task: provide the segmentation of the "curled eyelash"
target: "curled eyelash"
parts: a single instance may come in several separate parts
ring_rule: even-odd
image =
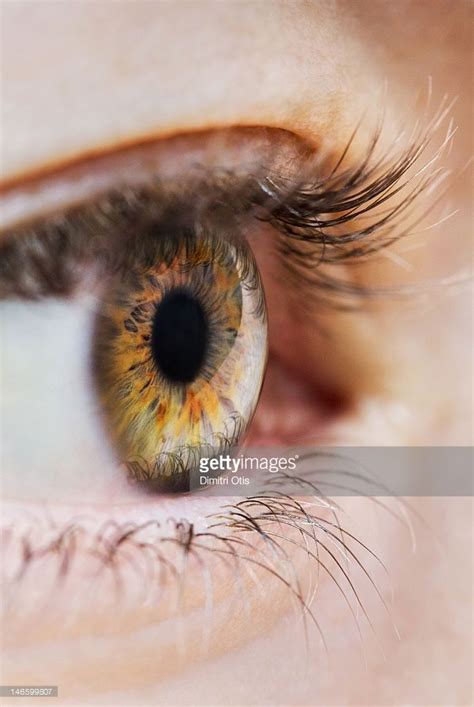
[[[345,309],[357,307],[366,299],[400,296],[414,296],[421,286],[373,287],[345,281],[323,266],[335,266],[352,262],[364,262],[401,240],[414,234],[427,217],[442,201],[440,190],[450,173],[448,169],[437,165],[450,149],[456,131],[450,119],[441,143],[434,153],[423,159],[437,132],[445,124],[454,103],[445,95],[438,109],[430,120],[426,119],[416,126],[406,145],[401,147],[403,132],[386,152],[378,153],[383,127],[382,118],[367,146],[362,162],[343,168],[359,129],[359,123],[332,170],[318,176],[310,164],[299,181],[271,175],[260,180],[258,185],[270,204],[268,216],[264,216],[281,235],[278,244],[288,274],[294,283],[304,283],[309,294],[313,293],[318,302]],[[451,212],[422,229],[427,230],[446,222]],[[461,276],[443,284],[455,284],[465,279]],[[428,202],[419,210],[418,203],[422,197]]]

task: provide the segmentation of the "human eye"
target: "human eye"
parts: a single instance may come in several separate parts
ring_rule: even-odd
[[[432,330],[421,314],[454,301],[464,286],[465,253],[456,257],[456,233],[446,259],[440,259],[438,234],[453,216],[444,194],[453,135],[451,99],[422,99],[415,115],[405,115],[390,92],[377,100],[362,118],[355,90],[342,90],[328,60],[311,90],[304,81],[286,106],[283,56],[293,68],[302,65],[286,40],[298,25],[302,44],[326,57],[339,30],[320,5],[299,11],[281,7],[269,15],[288,29],[274,33],[279,67],[262,82],[265,95],[248,107],[237,81],[217,110],[213,92],[220,83],[212,74],[192,92],[187,85],[193,66],[172,69],[173,85],[160,75],[160,105],[142,100],[150,73],[133,51],[115,59],[113,66],[90,75],[91,116],[79,130],[57,125],[57,135],[39,120],[26,152],[19,138],[7,152],[0,239],[0,292],[2,311],[2,518],[4,570],[4,626],[7,682],[59,683],[61,696],[78,704],[110,699],[117,704],[207,704],[234,701],[291,704],[290,692],[301,682],[302,703],[356,702],[364,659],[373,675],[383,650],[394,656],[398,617],[390,599],[390,586],[411,571],[421,589],[432,544],[425,542],[419,567],[410,554],[411,507],[395,499],[365,498],[349,458],[358,446],[448,443],[460,432],[449,411],[459,409],[459,382],[447,363],[454,322],[440,316],[447,328],[437,362],[428,363]],[[149,67],[172,65],[194,47],[221,45],[185,28],[198,23],[198,2],[181,14],[161,3],[119,4],[116,19],[99,3],[86,13],[71,5],[69,21],[60,6],[34,16],[75,23],[74,43],[106,16],[119,35],[133,36],[133,47],[167,45],[169,53]],[[342,698],[339,679],[320,677],[335,654],[343,657],[335,673],[350,672],[351,696]],[[264,654],[282,671],[273,688],[251,673]],[[320,13],[326,31],[316,44],[306,36],[300,19],[315,23]],[[77,48],[70,47],[72,74],[62,85],[74,104]],[[228,9],[222,3],[207,18],[226,34]],[[198,486],[202,479],[249,479],[249,486]],[[222,46],[223,60],[203,62],[225,75],[235,65]],[[56,91],[46,85],[45,115],[54,115]],[[115,100],[107,88],[116,69],[122,77]],[[247,460],[251,473],[232,473],[231,461]],[[257,4],[242,17],[263,28]],[[177,45],[165,38],[168,23],[178,22]],[[447,382],[435,393],[431,382],[445,370]],[[313,661],[310,678],[302,676],[305,656]],[[50,71],[47,51],[38,74]],[[369,702],[389,694],[379,686]],[[118,110],[104,109],[102,92]],[[183,106],[196,93],[196,109]],[[307,100],[314,118],[307,128]],[[202,667],[210,679],[194,675]],[[254,471],[262,459],[266,472]],[[164,124],[149,124],[159,114]]]
[[[10,580],[18,576],[23,597],[45,572],[44,561],[66,563],[68,584],[87,581],[90,562],[106,568],[116,562],[127,577],[126,558],[138,548],[152,553],[153,563],[176,572],[176,556],[194,538],[195,550],[246,562],[252,570],[272,571],[262,553],[252,556],[244,538],[249,529],[275,541],[268,523],[267,507],[280,524],[287,543],[295,543],[294,528],[305,537],[307,517],[324,522],[291,496],[281,502],[270,494],[234,500],[199,498],[199,489],[181,498],[201,460],[226,455],[243,443],[256,406],[257,412],[249,431],[252,452],[266,444],[303,444],[307,454],[315,434],[330,435],[332,422],[341,419],[343,378],[328,379],[323,356],[308,364],[304,375],[318,386],[311,399],[292,390],[292,346],[303,347],[320,321],[330,322],[340,309],[359,310],[371,297],[370,287],[353,283],[337,265],[359,262],[396,239],[401,207],[433,182],[434,176],[408,185],[406,201],[399,201],[399,184],[421,152],[420,144],[372,170],[374,141],[370,141],[364,162],[345,167],[334,157],[330,168],[320,165],[312,152],[299,146],[286,155],[288,137],[272,137],[271,149],[248,166],[241,158],[258,139],[258,134],[242,132],[237,157],[226,155],[226,142],[236,138],[222,133],[197,138],[202,159],[196,167],[186,162],[197,139],[189,138],[181,165],[173,160],[174,174],[166,173],[166,162],[178,150],[173,141],[126,152],[78,168],[101,185],[78,203],[53,208],[6,231],[1,245],[5,379],[8,383],[4,489],[8,498],[46,503],[54,523],[52,532],[37,524],[38,543],[24,517],[18,519],[18,536],[9,539],[10,554],[26,543],[28,559],[17,557]],[[270,346],[268,372],[270,401],[276,386],[283,414],[257,408]],[[292,304],[283,321],[293,340],[281,355],[282,320],[275,301],[277,287]],[[355,552],[336,535],[334,520],[326,517],[324,531],[338,551]],[[51,175],[64,193],[78,181],[73,167],[72,174]],[[123,591],[127,601],[137,601],[133,578],[128,576]],[[324,546],[338,569],[342,567],[335,552],[320,539],[314,549]],[[319,344],[331,352],[335,342],[325,334]],[[218,166],[205,161],[218,144]],[[137,175],[131,179],[126,165],[137,163]],[[360,227],[359,215],[370,213],[375,214]],[[108,587],[109,577],[101,571],[101,586]],[[288,579],[277,569],[283,587]],[[287,277],[276,278],[275,267]],[[300,593],[290,584],[292,598]]]
[[[299,320],[292,332],[294,343],[303,347],[324,312],[332,318],[337,308],[358,309],[373,295],[369,284],[354,282],[337,268],[369,259],[403,237],[418,213],[412,206],[440,178],[436,170],[411,181],[408,174],[422,156],[431,136],[450,109],[443,104],[422,133],[399,154],[377,155],[378,131],[368,144],[362,162],[345,165],[354,137],[331,167],[321,164],[309,147],[282,160],[286,144],[272,145],[274,166],[236,164],[233,169],[202,164],[163,178],[162,147],[143,148],[122,154],[121,178],[109,157],[81,170],[95,175],[95,181],[119,179],[81,203],[53,211],[6,232],[2,244],[2,293],[6,301],[4,323],[7,339],[5,369],[19,400],[18,417],[9,413],[5,456],[13,485],[20,474],[17,435],[34,379],[40,387],[34,397],[41,402],[25,425],[38,431],[49,396],[58,421],[69,408],[79,417],[64,455],[84,466],[83,446],[103,435],[111,449],[92,451],[93,458],[110,458],[110,480],[123,476],[153,490],[190,490],[190,478],[202,458],[218,457],[236,449],[244,440],[258,402],[267,360],[267,314],[263,281],[253,250],[258,251],[269,293],[276,291],[275,272],[269,273],[268,259],[286,276],[278,287],[292,303]],[[325,425],[325,399],[351,395],[338,380],[326,382],[324,361],[307,365],[318,386],[313,406]],[[38,454],[40,443],[27,446],[36,458],[25,460],[45,488],[59,483],[50,456]],[[53,427],[45,414],[50,431],[37,436],[50,454],[67,426]],[[126,163],[148,159],[152,153],[156,170],[125,177]],[[203,156],[218,143],[220,160],[226,159],[225,134],[200,139]],[[38,340],[43,319],[49,319],[50,333],[44,337],[44,359],[38,359]],[[47,392],[58,376],[57,356],[65,376],[54,397]],[[271,366],[281,333],[273,326],[270,335]],[[18,332],[27,337],[20,357],[15,340]],[[77,468],[80,483],[93,486],[95,481]],[[65,390],[73,374],[77,379],[70,401]],[[258,135],[242,133],[241,143],[258,141]],[[75,173],[62,177],[63,184],[75,185]],[[19,380],[24,369],[29,372],[23,392]],[[269,433],[291,439],[284,427]],[[94,428],[89,438],[81,416]],[[374,289],[380,299],[389,287]],[[305,434],[304,424],[293,436]],[[448,131],[442,149],[452,137]],[[291,325],[286,312],[286,330]]]

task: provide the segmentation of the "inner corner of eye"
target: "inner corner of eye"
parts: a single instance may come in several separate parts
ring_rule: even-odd
[[[267,354],[267,331],[265,302],[257,266],[247,245],[237,246],[216,235],[185,240],[161,238],[156,241],[152,257],[137,257],[124,276],[110,279],[95,320],[92,341],[92,372],[105,426],[117,457],[125,469],[130,480],[158,490],[193,490],[193,472],[198,470],[200,460],[231,451],[244,436],[258,401],[265,370]]]

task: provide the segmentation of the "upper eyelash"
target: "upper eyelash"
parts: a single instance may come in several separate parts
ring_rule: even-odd
[[[175,227],[176,214],[190,211],[192,204],[193,220],[186,224],[191,231],[213,227],[216,214],[218,227],[224,224],[231,235],[241,230],[242,220],[250,214],[271,224],[279,235],[276,244],[283,257],[289,283],[306,289],[305,307],[317,298],[318,303],[345,309],[357,308],[368,298],[414,293],[414,288],[375,288],[334,275],[321,267],[366,260],[412,232],[433,206],[431,201],[422,213],[412,213],[421,196],[431,193],[446,175],[446,170],[431,168],[451,142],[454,132],[450,122],[445,137],[435,155],[410,174],[451,109],[446,96],[433,117],[409,139],[408,145],[395,154],[376,155],[382,132],[382,120],[367,147],[362,161],[343,169],[359,126],[355,130],[331,171],[323,170],[310,160],[301,165],[298,178],[273,173],[239,176],[227,171],[210,175],[202,174],[195,184],[183,190],[156,182],[144,187],[125,187],[111,192],[93,202],[46,219],[41,223],[9,233],[0,249],[0,296],[32,297],[69,294],[76,285],[81,263],[92,260],[99,255],[109,268],[118,254],[116,234],[132,227],[143,242],[150,223],[159,224],[161,232]]]
[[[268,221],[285,237],[279,240],[279,248],[286,257],[287,273],[300,284],[308,284],[308,294],[313,293],[320,304],[328,304],[344,309],[357,307],[366,298],[407,294],[411,297],[417,288],[373,287],[345,281],[320,269],[321,264],[336,265],[353,261],[364,261],[399,240],[412,234],[434,207],[434,193],[439,205],[442,201],[437,189],[449,175],[447,168],[434,166],[450,148],[455,131],[450,120],[440,146],[425,162],[420,162],[438,129],[443,125],[451,110],[453,103],[445,95],[438,109],[425,126],[414,131],[406,146],[397,153],[393,148],[380,156],[375,155],[382,133],[382,119],[369,143],[362,163],[352,165],[345,169],[341,169],[360,126],[356,127],[334,168],[327,174],[315,177],[309,170],[298,183],[294,184],[283,178],[267,177],[260,181],[262,192],[270,198]],[[421,212],[416,210],[420,197],[432,196]]]
[[[152,185],[138,189],[129,188],[109,193],[93,202],[85,204],[8,235],[0,249],[0,297],[17,296],[32,299],[48,295],[65,296],[71,294],[81,278],[83,265],[95,264],[103,274],[119,274],[128,270],[129,266],[158,257],[170,262],[178,251],[189,244],[192,251],[200,229],[204,231],[216,257],[223,247],[224,233],[218,233],[219,238],[211,239],[210,234],[215,227],[214,221],[216,204],[204,213],[201,202],[193,191],[189,194],[183,191],[176,195],[172,189],[164,189],[158,181]],[[229,223],[228,228],[243,277],[248,281],[250,287],[258,288],[259,275],[245,241],[234,236],[239,229]]]

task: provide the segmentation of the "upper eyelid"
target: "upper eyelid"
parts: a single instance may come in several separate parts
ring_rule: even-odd
[[[7,222],[0,232],[12,237],[25,231],[42,230],[60,219],[63,225],[71,213],[97,214],[101,220],[109,213],[116,224],[123,206],[133,207],[133,202],[144,197],[162,197],[164,192],[196,193],[204,190],[208,201],[231,198],[242,209],[263,204],[270,213],[279,212],[272,222],[289,235],[296,236],[290,225],[311,228],[311,218],[315,219],[321,214],[330,215],[324,222],[314,223],[314,227],[330,227],[353,220],[362,213],[356,209],[365,205],[364,213],[393,197],[404,185],[399,182],[424,151],[427,139],[426,135],[412,142],[396,159],[388,160],[386,155],[374,162],[375,149],[380,140],[380,129],[375,134],[362,158],[340,173],[340,168],[346,157],[356,132],[352,135],[333,169],[328,172],[316,155],[305,150],[284,165],[283,169],[259,164],[247,169],[244,164],[236,171],[222,167],[209,168],[204,164],[193,164],[191,171],[185,178],[185,189],[181,185],[184,179],[163,179],[160,171],[130,175],[129,164],[125,161],[125,170],[109,171],[99,177],[79,172],[79,178],[73,176],[74,200],[61,207],[61,195],[55,180],[39,193],[39,198],[44,201],[52,194],[54,208],[42,216],[26,215],[21,222],[15,221],[15,212],[19,210],[14,193],[12,201],[3,204],[3,217]],[[14,225],[8,226],[8,206]],[[36,193],[34,188],[31,197],[35,201]],[[343,242],[338,234],[339,243]]]
[[[175,178],[182,180],[186,174],[206,171],[208,175],[216,171],[230,170],[242,173],[260,171],[261,165],[287,162],[308,155],[314,148],[298,135],[287,130],[259,126],[255,127],[237,127],[178,135],[130,147],[119,147],[102,155],[82,158],[57,170],[47,172],[43,177],[29,178],[10,188],[0,189],[1,220],[0,233],[24,223],[96,198],[101,194],[123,185],[132,186],[150,182],[157,177],[165,181]]]
[[[9,232],[0,248],[0,297],[6,298],[14,296],[30,299],[48,295],[65,296],[71,294],[80,281],[82,266],[97,264],[105,274],[122,271],[137,257],[137,249],[148,248],[157,237],[195,231],[200,217],[205,229],[220,228],[225,222],[229,236],[240,251],[245,252],[241,229],[236,221],[231,227],[230,218],[252,206],[249,189],[252,190],[252,182],[246,177],[228,173],[207,175],[201,168],[196,174],[197,180],[186,185],[163,184],[155,179],[138,187],[124,187],[107,192],[94,200]],[[227,219],[224,223],[221,214],[216,214],[217,193],[221,194],[221,206],[226,209]]]
[[[226,204],[227,213],[243,213],[255,207],[264,207],[259,216],[270,223],[285,239],[284,252],[300,265],[297,278],[313,285],[320,303],[340,304],[333,299],[382,296],[381,288],[374,290],[364,285],[351,284],[322,272],[316,265],[341,263],[370,256],[410,233],[421,219],[418,203],[422,194],[431,192],[439,177],[436,169],[429,169],[451,141],[452,133],[449,125],[447,135],[433,158],[426,158],[412,176],[414,165],[418,165],[434,133],[448,113],[450,106],[443,103],[433,117],[399,152],[376,155],[382,128],[376,131],[359,161],[347,160],[354,132],[332,171],[304,151],[296,159],[284,161],[280,173],[273,165],[248,169],[242,166],[234,173],[228,169],[210,169],[195,165],[184,190],[181,183],[157,182],[153,177],[143,186],[125,186],[120,190],[115,189],[93,202],[46,220],[37,226],[37,234],[48,234],[57,227],[70,232],[75,223],[92,233],[109,228],[110,235],[120,230],[124,210],[139,217],[145,199],[148,208],[155,210],[154,201],[159,215],[161,197],[180,199],[184,209],[189,210],[192,205],[199,214],[199,201],[205,205]],[[392,298],[396,291],[390,286],[385,292]],[[22,228],[8,236],[22,235]],[[35,234],[35,225],[25,233]],[[311,259],[306,248],[309,244],[312,248]],[[405,294],[412,295],[414,290],[410,288]]]
[[[0,239],[2,232],[20,225],[17,220],[22,206],[22,193],[34,205],[38,200],[51,202],[52,212],[86,201],[119,185],[131,186],[153,181],[155,174],[167,182],[170,159],[174,169],[176,154],[191,153],[191,163],[188,156],[183,170],[178,169],[171,175],[182,181],[183,173],[190,167],[195,177],[228,171],[259,179],[260,201],[264,192],[262,186],[269,176],[284,177],[276,189],[266,190],[267,204],[287,202],[289,194],[301,202],[302,193],[298,193],[298,188],[312,182],[312,208],[317,213],[348,211],[352,202],[339,198],[350,190],[352,196],[356,187],[372,187],[364,192],[359,190],[359,203],[377,196],[376,187],[386,194],[389,188],[399,183],[413,163],[417,163],[436,131],[446,123],[454,102],[444,96],[438,108],[429,119],[427,109],[418,129],[399,151],[398,163],[394,154],[393,161],[399,169],[398,175],[390,172],[390,162],[382,175],[388,182],[385,187],[380,179],[377,185],[374,173],[390,152],[389,148],[381,160],[376,151],[382,143],[383,116],[368,137],[361,156],[355,159],[350,154],[353,140],[360,137],[363,121],[359,122],[346,143],[338,150],[317,149],[295,133],[276,128],[256,127],[229,128],[201,133],[183,134],[153,143],[119,151],[91,160],[83,160],[66,171],[66,180],[75,197],[66,204],[61,202],[62,171],[45,182],[45,188],[38,190],[37,184],[9,195],[8,191],[2,207],[2,218],[6,224],[0,227]],[[448,133],[439,151],[450,143],[454,132],[449,123]],[[199,158],[193,159],[197,149],[205,147]],[[227,167],[229,156],[234,159],[232,168]],[[290,197],[290,210],[298,207]],[[329,201],[324,199],[325,193],[331,192]],[[34,220],[34,214],[26,218]],[[344,171],[340,174],[343,163]]]

